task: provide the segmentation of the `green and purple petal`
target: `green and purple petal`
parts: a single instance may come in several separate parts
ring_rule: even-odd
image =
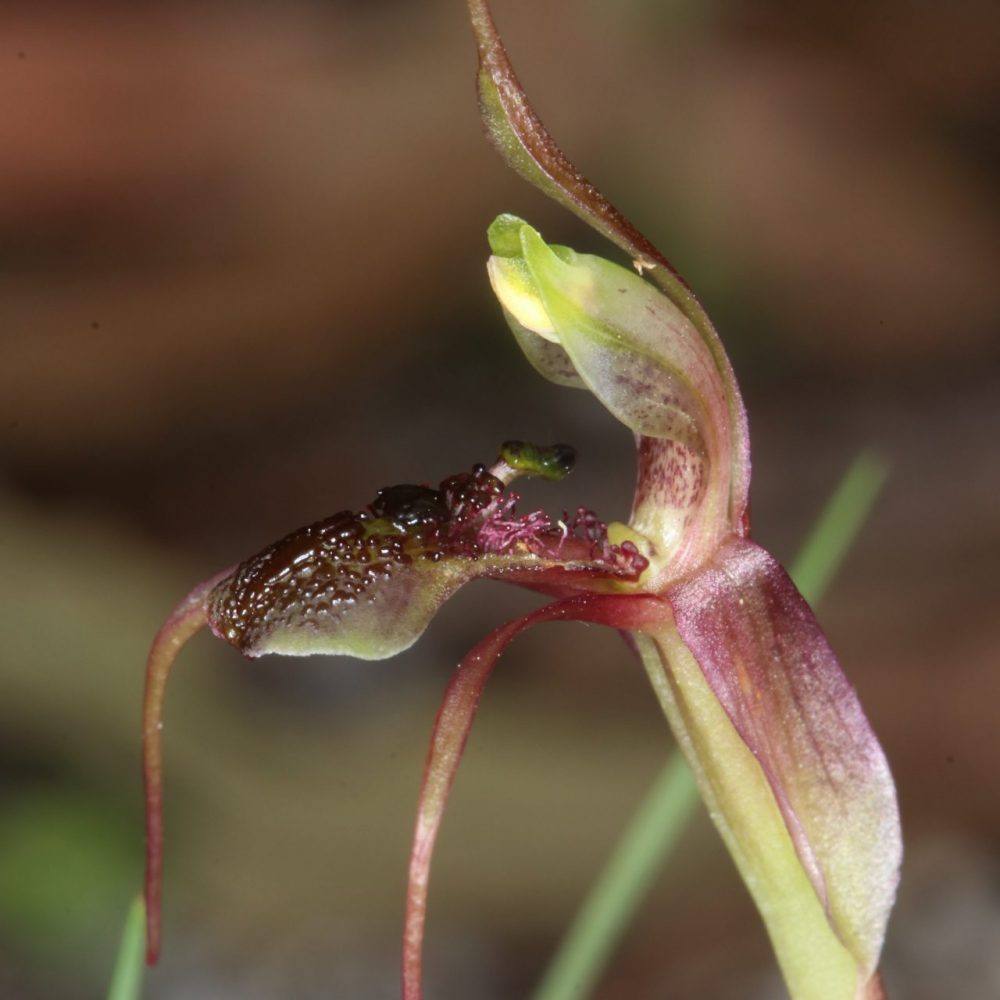
[[[761,911],[793,996],[821,1000],[847,1000],[863,994],[874,974],[898,880],[901,843],[895,792],[885,757],[857,700],[812,612],[776,561],[752,542],[733,540],[701,572],[666,592],[677,626],[642,641],[648,669],[716,822]]]
[[[741,526],[746,515],[750,473],[750,452],[746,413],[730,361],[722,343],[704,308],[674,266],[567,158],[542,123],[517,78],[495,24],[487,0],[467,0],[479,57],[478,88],[481,116],[492,143],[508,165],[538,189],[582,219],[627,254],[640,274],[645,272],[691,324],[705,344],[720,379],[725,401],[724,423],[731,442],[721,459],[729,465],[725,476],[729,482],[728,521]]]
[[[726,537],[744,532],[745,506],[732,503],[733,436],[728,417],[726,389],[712,353],[689,319],[662,293],[633,272],[601,258],[547,245],[533,228],[510,215],[498,217],[488,232],[492,250],[487,272],[512,330],[534,366],[557,384],[586,386],[618,420],[636,432],[640,464],[630,526],[651,541],[655,550],[650,586],[678,578],[703,563]]]

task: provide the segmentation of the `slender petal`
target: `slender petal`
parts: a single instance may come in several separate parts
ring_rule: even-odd
[[[556,143],[535,112],[514,71],[486,0],[467,0],[480,60],[478,83],[481,113],[489,137],[505,162],[525,179],[581,218],[635,259],[651,269],[656,264],[666,271],[676,295],[701,310],[685,281],[660,252],[570,161]]]
[[[143,716],[143,769],[145,796],[146,850],[145,894],[146,908],[147,962],[152,965],[157,961],[160,947],[163,850],[162,747],[163,710],[166,686],[172,666],[180,650],[192,636],[207,624],[207,597],[216,585],[233,571],[228,569],[196,586],[174,609],[155,637],[147,660]]]
[[[466,744],[483,689],[500,655],[514,637],[529,626],[548,621],[588,621],[628,630],[656,630],[670,619],[669,607],[653,596],[582,595],[553,603],[506,624],[478,643],[464,658],[450,681],[434,726],[419,798],[418,813],[410,863],[403,952],[403,1000],[420,1000],[422,993],[421,978],[422,954],[430,864],[435,841],[450,790]]]
[[[665,594],[674,611],[676,626],[640,643],[651,677],[714,818],[762,913],[793,996],[821,1000],[846,1000],[859,996],[874,974],[897,884],[901,850],[896,798],[885,758],[856,699],[812,613],[782,569],[766,552],[750,542],[734,540],[704,570]]]
[[[467,0],[479,56],[478,85],[481,115],[489,137],[505,162],[529,182],[577,215],[630,256],[640,272],[647,271],[652,279],[698,330],[713,357],[724,387],[732,445],[724,460],[731,463],[730,521],[741,523],[746,511],[750,472],[749,439],[745,410],[730,361],[708,315],[682,277],[664,255],[581,174],[560,149],[542,123],[517,78],[497,30],[487,0]]]

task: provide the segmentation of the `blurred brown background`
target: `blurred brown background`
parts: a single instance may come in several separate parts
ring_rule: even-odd
[[[570,482],[526,492],[552,509],[583,502],[612,518],[627,515],[632,467],[629,437],[587,397],[543,383],[517,354],[484,280],[485,227],[498,211],[517,211],[555,239],[594,249],[595,238],[508,174],[482,138],[473,95],[474,51],[460,0],[3,5],[0,22],[0,997],[63,999],[103,994],[127,902],[140,881],[139,699],[147,643],[170,606],[191,584],[306,521],[367,502],[381,485],[437,479],[491,456],[505,437],[574,441],[582,460]],[[908,856],[883,968],[894,997],[1000,996],[998,501],[998,125],[1000,10],[994,2],[846,4],[692,0],[507,0],[495,11],[525,85],[566,151],[672,258],[701,293],[730,348],[745,391],[755,443],[755,536],[786,561],[854,453],[873,444],[891,461],[891,483],[821,613],[897,773]],[[167,724],[168,839],[165,958],[146,984],[148,998],[395,997],[407,850],[427,736],[449,669],[477,638],[534,599],[482,583],[458,596],[415,649],[390,662],[264,660],[252,664],[203,637],[183,654],[172,685]],[[443,831],[430,901],[428,996],[488,999],[527,996],[591,878],[671,747],[641,670],[611,633],[555,625],[518,641],[490,686]],[[766,998],[782,996],[759,924],[706,818],[698,816],[599,990],[600,998]]]

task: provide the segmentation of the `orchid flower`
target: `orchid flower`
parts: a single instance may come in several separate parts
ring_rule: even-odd
[[[431,856],[447,799],[485,683],[508,643],[528,626],[549,621],[593,621],[629,634],[707,807],[763,918],[793,1000],[845,1000],[883,996],[876,967],[898,879],[901,845],[894,786],[881,748],[815,617],[780,565],[748,536],[750,461],[746,416],[731,366],[705,311],[672,266],[570,163],[545,131],[515,77],[485,0],[468,0],[480,56],[479,91],[484,122],[497,148],[514,169],[605,235],[631,259],[634,269],[547,243],[535,229],[511,215],[500,216],[489,229],[489,279],[520,348],[538,372],[559,385],[586,389],[635,434],[638,472],[629,523],[607,523],[583,507],[557,520],[539,510],[521,514],[512,484],[522,476],[562,479],[576,460],[572,447],[506,442],[493,463],[448,477],[437,486],[403,484],[380,490],[365,510],[341,512],[293,533],[195,588],[176,608],[154,640],[148,663],[144,723],[147,847],[148,960],[158,957],[162,858],[161,721],[166,679],[179,648],[203,625],[248,656],[346,654],[365,659],[389,657],[413,644],[440,605],[462,585],[479,577],[505,580],[547,595],[552,602],[495,630],[461,660],[432,730],[410,864],[403,950],[403,995],[408,1000],[421,997],[421,960]]]

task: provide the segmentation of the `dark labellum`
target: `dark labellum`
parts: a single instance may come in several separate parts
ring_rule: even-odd
[[[209,623],[215,633],[244,652],[252,650],[264,636],[309,614],[335,615],[365,596],[375,580],[391,571],[391,567],[410,558],[404,550],[404,536],[383,521],[378,521],[369,514],[344,511],[293,532],[243,562],[229,579],[219,584],[209,597]],[[390,528],[389,532],[378,531],[380,527]]]
[[[216,634],[248,655],[256,655],[264,642],[278,631],[302,628],[327,631],[339,627],[353,610],[370,602],[414,563],[436,562],[446,556],[476,560],[482,555],[476,529],[504,492],[503,483],[478,464],[471,473],[461,473],[443,480],[438,489],[403,483],[380,490],[367,511],[359,513],[344,511],[293,532],[241,563],[232,576],[218,585],[209,596],[209,625]]]
[[[424,486],[408,484],[402,484],[381,489],[370,506],[371,511],[376,517],[384,518],[403,530],[418,526],[431,526],[444,523],[449,519],[449,511],[441,492]]]
[[[414,599],[430,578],[422,576],[434,564],[457,560],[469,564],[491,557],[516,555],[521,568],[564,559],[625,577],[637,576],[646,562],[632,545],[611,546],[604,522],[587,510],[555,523],[542,510],[519,515],[515,509],[519,494],[506,490],[503,480],[479,463],[472,470],[445,478],[437,487],[404,483],[381,489],[365,511],[344,511],[294,531],[240,564],[235,571],[212,590],[208,598],[208,622],[214,633],[251,657],[275,649],[276,641],[284,644],[279,651],[288,652],[296,643],[292,636],[339,636],[348,649],[353,628],[360,635],[374,627],[366,616],[374,602],[398,624],[412,607],[420,609]],[[575,451],[567,445],[542,446],[511,440],[501,447],[499,464],[520,474],[559,479],[568,473],[575,460]]]

